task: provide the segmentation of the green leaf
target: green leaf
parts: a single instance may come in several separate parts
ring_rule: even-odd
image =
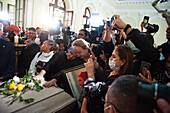
[[[41,92],[39,91],[43,89],[44,88],[38,85],[36,87],[36,91],[39,92]]]
[[[30,98],[28,99],[29,103],[34,102],[34,98]]]
[[[35,90],[38,92],[40,92],[40,89],[38,88]]]
[[[4,84],[7,84],[9,82],[5,81],[4,80]]]
[[[15,91],[13,93],[15,97],[17,94],[17,92]]]
[[[9,86],[9,84],[6,80],[0,87],[1,88],[8,88]]]
[[[24,101],[21,95],[19,97],[19,101],[22,102]]]
[[[22,91],[24,94],[26,91],[26,87],[24,87]]]
[[[34,98],[30,98],[28,99],[24,99],[25,103],[29,103],[34,102]]]
[[[35,71],[35,75],[38,75],[37,71],[36,73]]]
[[[13,91],[2,91],[5,96],[9,96],[13,94]]]
[[[13,94],[13,91],[9,91],[8,94],[11,94],[9,95]]]
[[[38,83],[41,83],[41,80],[38,80]]]

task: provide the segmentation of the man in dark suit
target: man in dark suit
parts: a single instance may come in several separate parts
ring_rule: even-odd
[[[0,39],[0,80],[4,81],[12,78],[15,71],[15,52],[14,45],[11,43],[2,39],[1,37]]]

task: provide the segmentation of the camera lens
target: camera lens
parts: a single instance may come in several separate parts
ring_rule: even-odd
[[[170,87],[166,85],[156,84],[149,85],[147,84],[142,84],[140,81],[138,84],[138,95],[141,100],[144,99],[148,99],[148,101],[152,102],[154,104],[158,98],[162,98],[169,102],[170,104],[170,96],[169,98],[170,92]]]

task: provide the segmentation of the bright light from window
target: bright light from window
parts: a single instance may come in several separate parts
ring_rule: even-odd
[[[49,27],[55,28],[59,25],[58,20],[54,19],[56,20],[53,19],[53,20],[49,22]]]
[[[56,28],[59,24],[58,20],[56,19],[52,19],[46,16],[45,15],[42,19],[42,22],[44,26],[52,28]]]
[[[103,22],[101,18],[100,18],[98,13],[93,13],[91,18],[90,21],[91,26],[95,27],[99,27],[99,25],[103,25]]]
[[[9,14],[6,12],[0,12],[0,16],[1,14],[0,19],[5,20],[9,20]]]

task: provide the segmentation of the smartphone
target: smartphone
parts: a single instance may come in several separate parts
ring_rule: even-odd
[[[145,23],[145,24],[149,22],[149,16],[144,16],[143,22]]]

